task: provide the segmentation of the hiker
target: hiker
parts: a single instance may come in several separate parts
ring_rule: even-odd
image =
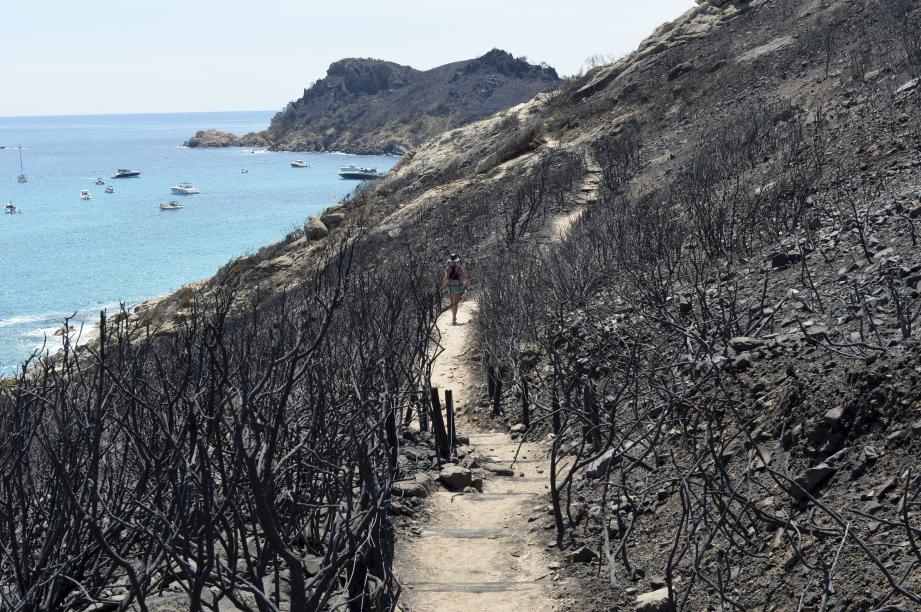
[[[442,282],[443,287],[446,287],[451,301],[452,319],[452,324],[457,326],[457,314],[459,302],[463,293],[464,289],[469,280],[465,271],[457,254],[452,253],[448,261],[448,267]]]

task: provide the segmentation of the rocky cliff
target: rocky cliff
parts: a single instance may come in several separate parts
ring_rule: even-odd
[[[465,125],[532,98],[537,92],[560,85],[560,79],[551,67],[533,65],[502,50],[493,50],[479,58],[449,64],[423,71],[391,62],[372,59],[344,59],[331,64],[325,77],[304,90],[304,94],[275,116],[266,131],[240,137],[212,130],[201,130],[185,143],[189,147],[268,146],[276,150],[311,151],[342,151],[367,154],[402,154],[422,142],[445,131]]]

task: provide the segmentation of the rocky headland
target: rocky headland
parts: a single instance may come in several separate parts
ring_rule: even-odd
[[[402,154],[433,136],[470,123],[530,99],[539,92],[556,87],[561,82],[555,70],[545,65],[535,65],[497,49],[477,58],[448,64],[424,71],[382,60],[355,58],[344,59],[331,64],[326,76],[305,89],[302,97],[292,102],[274,117],[266,131],[239,136],[215,130],[201,130],[183,144],[190,147],[268,147],[274,150],[301,151],[339,151],[360,154]]]

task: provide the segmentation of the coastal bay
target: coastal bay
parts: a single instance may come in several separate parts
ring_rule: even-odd
[[[195,150],[176,146],[190,130],[205,121],[226,130],[245,131],[264,129],[273,113],[261,112],[0,118],[0,169],[0,200],[14,202],[22,214],[0,216],[0,375],[9,374],[38,347],[56,350],[60,339],[53,334],[67,316],[78,313],[72,325],[94,321],[100,309],[117,309],[120,301],[132,304],[177,289],[188,282],[213,274],[223,263],[277,240],[303,223],[304,219],[349,194],[359,183],[338,178],[338,167],[352,163],[387,170],[397,162],[397,157],[363,157],[340,154],[276,153],[250,149]],[[202,191],[198,196],[171,195],[171,187],[187,180]],[[140,178],[112,180],[110,176],[117,167],[142,171]],[[159,211],[159,203],[180,199],[184,206],[180,211]],[[18,184],[20,143],[28,183]],[[304,158],[310,168],[291,168],[290,161]],[[80,200],[81,189],[92,193],[92,200]],[[112,186],[116,192],[105,194],[105,186]],[[96,178],[102,178],[106,185],[95,185]]]

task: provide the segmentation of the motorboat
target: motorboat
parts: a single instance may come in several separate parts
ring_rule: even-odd
[[[241,175],[242,174],[244,174],[248,173],[248,170],[244,168],[240,170]]]
[[[378,169],[371,167],[360,167],[353,165],[340,167],[339,175],[342,179],[351,180],[371,180],[379,178],[384,175],[376,170]]]
[[[88,200],[92,199],[92,196],[89,190],[81,190],[80,195],[80,199],[83,200]]]
[[[190,195],[199,194],[200,190],[196,188],[192,185],[188,183],[182,183],[178,185],[171,188],[172,193],[178,195]]]
[[[19,148],[20,173],[17,178],[18,183],[24,183],[28,182],[28,176],[24,174],[22,156],[22,147],[20,143]]]
[[[114,188],[110,186],[105,188],[105,193],[109,194],[113,194],[114,192]]]
[[[141,172],[139,171],[134,171],[127,169],[117,169],[111,178],[115,179],[136,177],[140,176]]]
[[[10,201],[4,205],[4,209],[5,213],[10,214],[15,214],[19,213],[19,211],[12,201]]]
[[[183,205],[176,201],[172,201],[165,203],[161,203],[159,206],[160,210],[177,210],[183,208]]]
[[[291,163],[291,167],[298,168],[309,168],[309,166],[305,160],[296,160],[292,162]]]
[[[98,185],[103,185],[105,184],[102,178],[98,178],[95,180],[95,184]]]

